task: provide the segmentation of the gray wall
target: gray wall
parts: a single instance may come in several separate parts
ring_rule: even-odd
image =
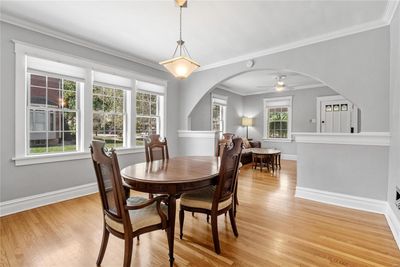
[[[395,190],[396,184],[400,189],[400,115],[400,7],[398,7],[390,26],[391,39],[390,58],[390,101],[390,120],[391,144],[389,154],[389,170],[388,193],[388,202],[399,220],[400,222],[400,211],[395,206]]]
[[[1,36],[1,97],[0,101],[1,117],[1,133],[0,144],[1,148],[0,159],[1,172],[0,201],[4,201],[85,184],[95,182],[95,177],[92,165],[89,159],[67,161],[26,166],[16,167],[11,159],[15,152],[15,92],[15,63],[14,46],[11,40],[13,39],[60,51],[69,54],[120,68],[154,76],[160,78],[168,79],[170,76],[166,73],[152,69],[142,65],[80,46],[61,40],[1,22],[0,26]],[[177,120],[179,108],[176,102],[179,91],[177,80],[172,79],[168,82],[167,97],[167,133],[171,154],[175,154],[177,150],[177,134],[176,130],[178,126]],[[133,162],[144,161],[144,153],[125,155],[120,157],[121,167]]]
[[[377,29],[322,42],[254,59],[255,63],[253,69],[261,69],[290,70],[306,74],[319,80],[358,106],[362,112],[361,123],[363,132],[380,132],[389,130],[389,81],[389,27],[382,27]],[[186,80],[182,82],[180,119],[181,123],[181,129],[188,129],[188,117],[194,107],[207,92],[222,81],[243,72],[249,71],[244,62],[237,63],[195,73]]]
[[[316,98],[320,96],[324,96],[337,95],[337,93],[328,87],[322,87],[320,88],[306,89],[289,91],[247,96],[244,97],[244,115],[255,118],[254,122],[254,126],[249,128],[249,137],[250,137],[256,140],[262,140],[263,136],[264,126],[263,124],[264,118],[263,110],[264,106],[263,99],[267,98],[287,96],[293,96],[292,103],[292,132],[316,132],[316,123],[311,123],[310,119],[316,119]],[[296,155],[296,142],[281,142],[263,141],[262,146],[276,148],[282,151],[283,154],[287,154]]]
[[[298,157],[297,162],[297,186],[332,192],[386,201],[387,195],[388,153],[388,147],[380,146],[349,145],[315,144],[298,143],[297,148]]]
[[[227,105],[226,132],[234,133],[238,135],[245,136],[244,128],[240,126],[241,118],[243,115],[243,97],[239,95],[222,89],[217,88],[203,96],[199,102],[195,107],[190,115],[191,126],[191,130],[211,130],[211,94],[214,93],[219,95],[228,96]]]

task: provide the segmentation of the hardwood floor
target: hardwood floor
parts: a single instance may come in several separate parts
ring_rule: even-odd
[[[211,225],[206,223],[206,216],[186,214],[185,218],[184,239],[180,241],[177,233],[175,239],[175,266],[182,266],[400,266],[400,254],[386,221],[383,215],[364,212],[294,198],[296,179],[296,164],[292,161],[282,161],[282,169],[275,176],[258,170],[252,170],[249,164],[243,167],[239,180],[239,202],[237,220],[239,237],[235,238],[232,232],[228,216],[219,216],[219,230],[222,254],[218,255],[214,253],[211,231]],[[100,245],[102,233],[101,209],[99,195],[92,195],[0,218],[1,238],[1,266],[53,267],[58,266],[94,266]],[[140,236],[140,241],[134,240],[132,266],[168,266],[168,251],[166,234],[163,230]],[[123,256],[123,241],[111,236],[102,266],[122,266]]]

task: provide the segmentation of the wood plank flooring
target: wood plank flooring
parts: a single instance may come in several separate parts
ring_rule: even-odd
[[[393,238],[384,216],[376,214],[348,209],[295,198],[296,164],[292,161],[282,161],[282,169],[274,175],[251,169],[249,165],[242,168],[239,183],[239,202],[237,220],[239,237],[235,238],[232,232],[228,216],[219,216],[219,229],[222,254],[214,254],[211,233],[211,225],[206,223],[205,215],[185,215],[184,240],[175,239],[175,266],[371,266],[400,266],[400,253]],[[1,239],[0,266],[54,267],[59,266],[94,266],[101,241],[102,215],[99,196],[95,194],[88,196],[59,203],[0,218]],[[134,240],[132,266],[168,266],[168,252],[166,235],[163,230],[140,236],[140,241]],[[111,235],[102,266],[122,266],[123,254],[123,241]],[[176,233],[179,225],[177,221]]]

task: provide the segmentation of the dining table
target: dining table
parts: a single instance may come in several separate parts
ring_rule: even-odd
[[[169,236],[168,241],[170,266],[172,266],[174,261],[173,251],[174,247],[175,222],[176,214],[176,199],[183,193],[204,188],[215,184],[218,176],[220,164],[220,158],[213,156],[185,156],[161,160],[133,164],[126,167],[121,170],[121,176],[126,186],[135,191],[157,194],[164,194],[168,195],[167,203],[168,205],[168,222],[167,233]]]

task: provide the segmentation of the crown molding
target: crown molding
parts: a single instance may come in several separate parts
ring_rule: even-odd
[[[219,85],[214,89],[220,89],[233,93],[237,95],[244,96],[256,95],[268,93],[274,93],[278,92],[274,90],[272,85],[271,88],[272,89],[266,89],[248,93],[240,92],[236,91],[233,89],[224,85]],[[296,86],[290,87],[294,89],[291,89],[285,91],[302,90],[312,89],[316,88],[325,87],[327,86],[321,83],[316,83],[318,84],[313,84]]]
[[[400,1],[398,0],[388,0],[388,2],[386,8],[385,13],[383,17],[383,21],[389,25],[391,22],[398,6]]]
[[[241,56],[235,57],[225,60],[220,61],[203,66],[197,69],[195,72],[199,72],[216,68],[240,62],[286,51],[322,42],[339,38],[355,34],[362,32],[379,28],[389,25],[386,21],[382,20],[376,20],[366,23],[357,25],[340,30],[312,37],[297,41],[267,49],[252,53],[246,54]]]
[[[157,63],[144,59],[134,56],[130,54],[115,50],[111,48],[91,42],[77,38],[71,35],[45,27],[36,23],[30,22],[17,17],[12,15],[1,12],[0,21],[2,21],[16,26],[30,30],[49,36],[77,45],[81,46],[104,53],[140,64],[156,70],[165,72],[165,69]]]

